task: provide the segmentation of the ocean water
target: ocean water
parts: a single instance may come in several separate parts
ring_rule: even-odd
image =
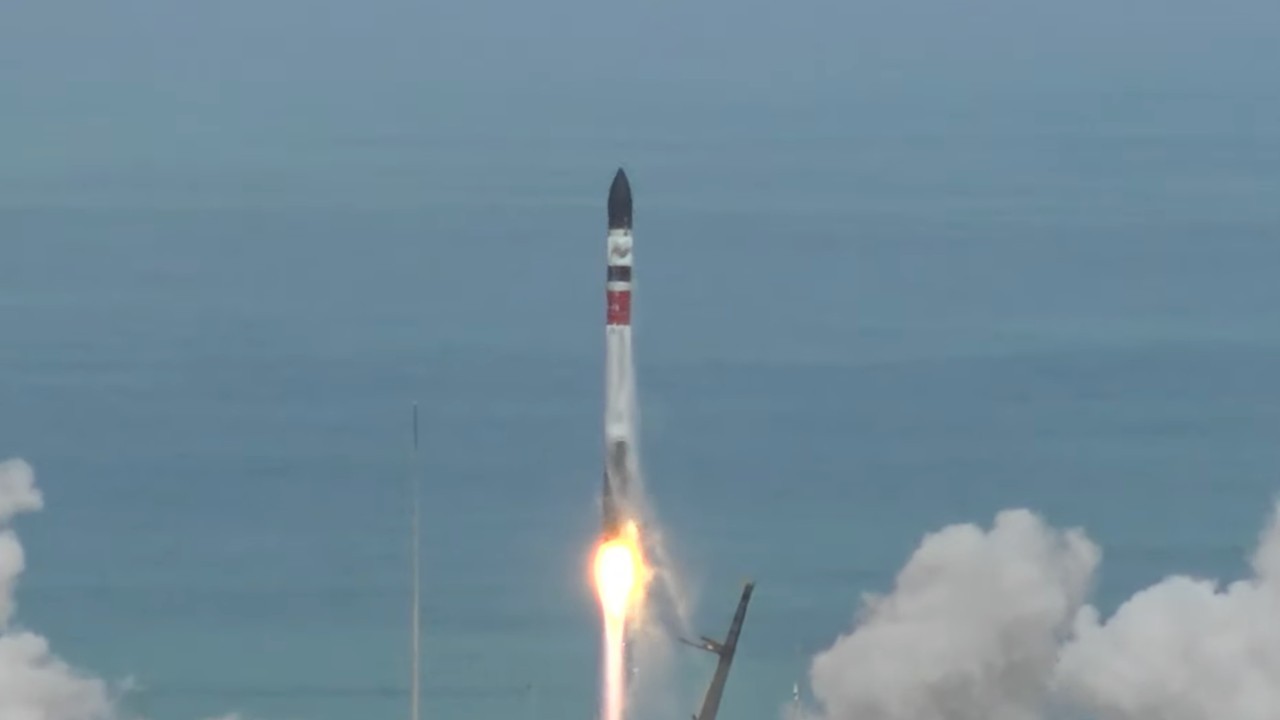
[[[1028,507],[1057,527],[1083,527],[1104,551],[1092,599],[1104,613],[1170,573],[1240,578],[1280,485],[1280,204],[1280,95],[1247,82],[1135,85],[1101,74],[1044,88],[1009,82],[949,89],[908,72],[903,86],[800,83],[778,96],[745,81],[701,92],[693,75],[664,93],[662,76],[630,93],[575,81],[483,94],[483,87],[339,77],[331,93],[314,77],[288,85],[307,52],[256,75],[192,61],[172,71],[159,59],[201,33],[164,15],[156,49],[126,53],[128,31],[105,33],[114,70],[61,62],[13,85],[18,103],[0,122],[14,152],[0,172],[0,452],[32,463],[46,508],[16,521],[28,565],[19,582],[17,623],[45,635],[59,658],[108,681],[137,683],[120,703],[155,720],[197,719],[234,711],[263,720],[404,718],[408,701],[408,406],[419,401],[423,428],[424,717],[591,718],[596,711],[598,627],[587,576],[601,466],[604,195],[616,165],[625,164],[636,193],[636,338],[646,482],[690,600],[695,631],[722,635],[744,578],[758,583],[721,716],[773,720],[817,654],[850,629],[863,592],[886,592],[924,535],[954,522],[988,524],[1001,508]],[[711,670],[708,658],[675,652],[671,703],[688,717]],[[259,53],[266,35],[242,31]]]

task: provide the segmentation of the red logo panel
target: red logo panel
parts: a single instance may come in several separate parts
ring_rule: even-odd
[[[620,291],[607,291],[607,325],[630,325],[631,293],[628,289]]]

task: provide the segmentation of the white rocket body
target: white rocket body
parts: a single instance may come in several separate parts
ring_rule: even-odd
[[[629,183],[624,172],[620,168],[611,186],[608,200],[609,228],[607,239],[605,382],[604,430],[605,438],[605,467],[602,503],[603,527],[606,536],[615,536],[631,513],[627,497],[635,472],[635,382],[632,353],[631,307],[633,256],[633,239],[631,226],[632,204]]]

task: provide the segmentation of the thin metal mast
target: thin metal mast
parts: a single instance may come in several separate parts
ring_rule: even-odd
[[[418,480],[417,476],[419,427],[417,402],[414,402],[412,416],[412,450],[410,480],[412,513],[411,534],[412,590],[411,635],[412,658],[411,665],[411,697],[410,720],[420,720],[420,556]]]

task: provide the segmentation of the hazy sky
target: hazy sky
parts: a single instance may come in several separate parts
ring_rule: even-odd
[[[480,101],[499,93],[561,93],[602,103],[652,103],[664,92],[836,98],[879,86],[901,91],[1009,85],[1148,87],[1179,89],[1264,84],[1280,58],[1280,11],[1268,0],[1086,0],[1071,3],[1030,0],[947,1],[813,0],[762,2],[758,0],[466,0],[425,1],[391,0],[230,0],[218,3],[164,0],[49,0],[15,1],[0,9],[0,80],[26,103],[57,105],[96,97],[107,89],[138,99],[177,96],[208,101],[213,95],[240,97],[325,95],[356,100],[394,102],[399,95],[456,97],[462,91]]]
[[[769,151],[757,140],[810,142],[865,126],[895,130],[909,125],[957,136],[966,122],[988,134],[1016,129],[1040,131],[1059,121],[1083,128],[1100,123],[1104,104],[1155,101],[1141,111],[1176,131],[1196,132],[1204,115],[1217,131],[1269,133],[1278,107],[1272,73],[1280,64],[1280,11],[1269,0],[1121,0],[1114,2],[807,0],[789,3],[754,0],[446,0],[228,0],[217,3],[168,0],[48,0],[6,2],[0,12],[0,130],[9,142],[9,160],[0,171],[0,194],[10,206],[60,193],[64,202],[81,189],[174,188],[179,174],[194,197],[211,197],[214,185],[238,182],[243,190],[290,186],[315,197],[317,178],[346,178],[349,186],[331,188],[331,197],[354,197],[375,173],[389,186],[403,157],[421,161],[402,193],[441,198],[468,173],[483,174],[485,188],[496,182],[487,164],[528,167],[542,189],[556,182],[548,168],[599,140],[592,164],[658,159],[654,144],[665,138],[705,146],[734,137]],[[786,154],[771,159],[777,174]],[[634,147],[641,134],[652,144]]]

